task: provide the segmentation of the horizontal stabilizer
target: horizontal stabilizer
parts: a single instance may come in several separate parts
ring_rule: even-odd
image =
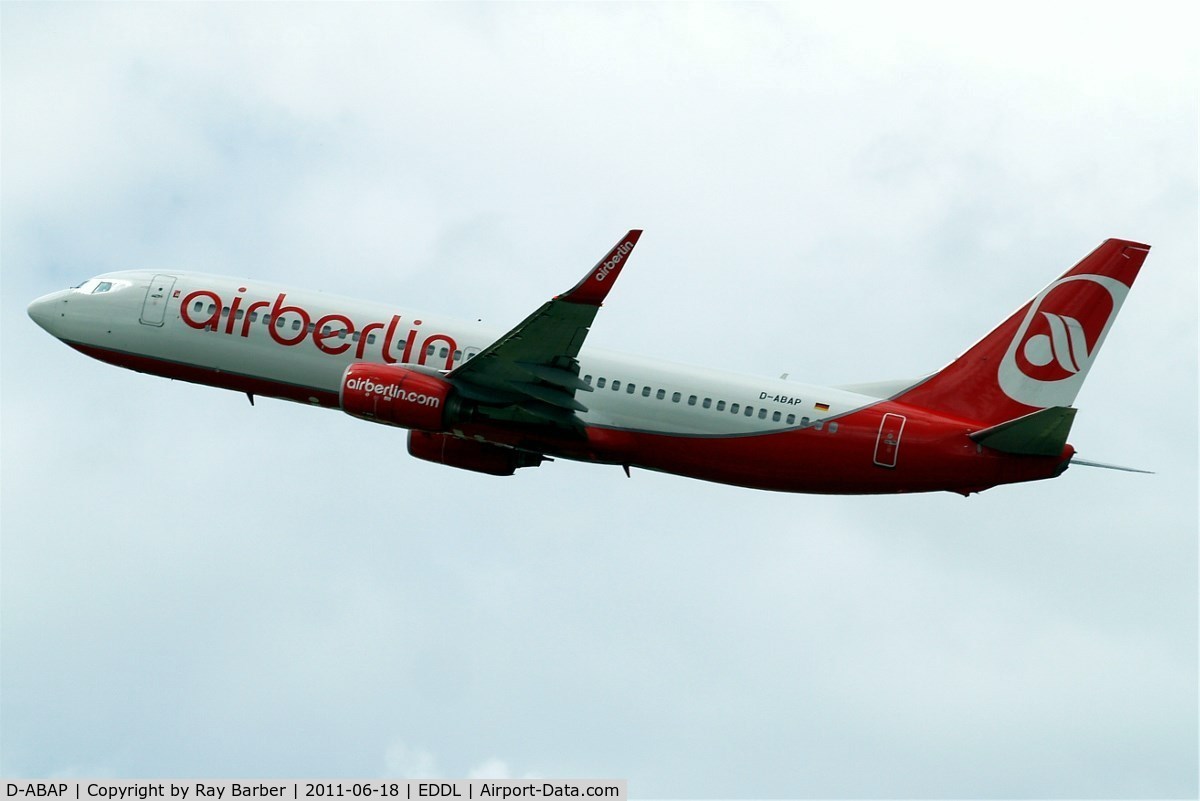
[[[1154,472],[1147,470],[1084,460],[1074,457],[1070,461],[1070,465],[1077,465],[1107,469],[1121,471],[1154,475]]]
[[[969,434],[970,438],[981,445],[1009,454],[1040,456],[1057,456],[1063,451],[1076,411],[1073,407],[1051,407]]]

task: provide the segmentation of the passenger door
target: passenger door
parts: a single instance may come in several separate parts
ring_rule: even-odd
[[[163,275],[156,275],[148,287],[140,317],[139,322],[145,325],[159,327],[164,326],[165,310],[176,280],[175,276]]]

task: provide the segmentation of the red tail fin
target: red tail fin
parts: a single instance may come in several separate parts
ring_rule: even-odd
[[[1125,240],[1109,239],[943,370],[893,399],[981,423],[994,424],[1017,418],[1042,408],[1071,406],[1148,252],[1150,246]]]

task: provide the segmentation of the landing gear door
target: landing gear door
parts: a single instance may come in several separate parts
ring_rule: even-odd
[[[156,275],[149,286],[143,305],[139,322],[143,324],[158,327],[163,326],[167,302],[171,295],[176,280],[174,276],[164,275]]]
[[[899,445],[906,418],[902,415],[887,413],[882,420],[877,439],[874,455],[874,463],[879,466],[887,468],[896,468]]]

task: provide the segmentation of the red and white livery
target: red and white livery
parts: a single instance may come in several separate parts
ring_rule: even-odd
[[[1078,458],[1067,440],[1078,392],[1150,248],[1117,238],[1106,241],[945,368],[919,381],[851,387],[827,387],[700,369],[584,346],[597,312],[629,259],[642,231],[632,229],[572,289],[550,300],[507,333],[457,319],[241,279],[174,271],[112,272],[32,302],[28,314],[45,330],[87,356],[142,372],[264,396],[341,410],[367,421],[409,429],[408,451],[423,460],[501,476],[554,457],[655,470],[758,489],[821,493],[890,493],[946,490],[967,494],[1002,484],[1056,477]]]

